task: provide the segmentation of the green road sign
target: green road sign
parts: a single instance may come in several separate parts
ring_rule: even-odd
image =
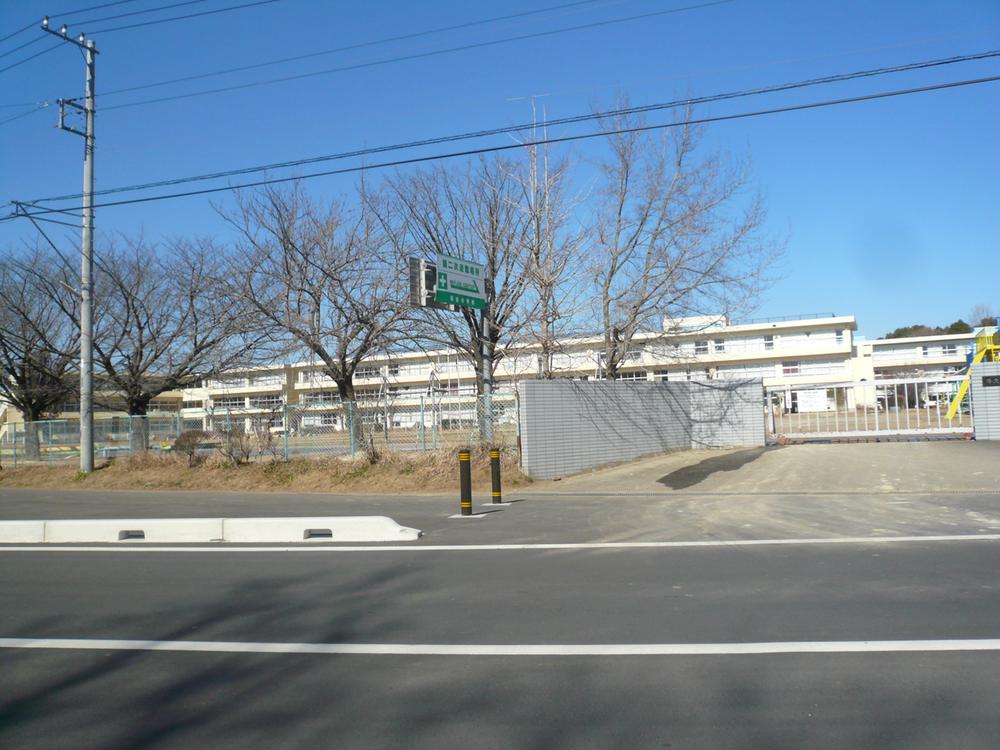
[[[441,253],[437,253],[437,275],[434,302],[476,309],[484,309],[486,304],[484,266]]]

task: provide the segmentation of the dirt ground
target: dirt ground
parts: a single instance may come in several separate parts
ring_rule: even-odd
[[[326,459],[297,459],[233,466],[214,461],[190,468],[185,457],[150,455],[144,458],[122,458],[105,461],[90,475],[79,475],[76,465],[22,466],[0,470],[0,489],[19,487],[108,490],[141,489],[180,489],[199,490],[417,494],[454,492],[457,486],[458,464],[455,450],[442,450],[434,452],[405,454],[387,453],[375,465],[364,460]],[[490,488],[490,467],[488,454],[484,449],[473,452],[472,471],[474,488],[478,491]],[[524,487],[532,481],[520,472],[515,454],[509,453],[502,457],[503,486],[513,488]]]

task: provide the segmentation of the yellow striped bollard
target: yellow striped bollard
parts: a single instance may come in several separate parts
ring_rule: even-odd
[[[492,503],[497,504],[502,503],[501,472],[500,459],[500,451],[497,449],[491,449],[490,455],[492,482]]]
[[[468,516],[472,514],[472,493],[471,470],[471,454],[469,449],[460,449],[458,453],[460,480],[460,513],[464,516]]]

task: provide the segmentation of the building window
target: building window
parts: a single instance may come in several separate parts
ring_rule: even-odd
[[[695,341],[695,353],[696,355],[708,353],[708,341]]]
[[[922,357],[926,357],[930,356],[930,347],[926,345],[925,345],[923,346],[922,347]]]
[[[714,351],[717,353],[721,353],[725,352],[725,340],[714,340]]]
[[[215,409],[241,409],[245,408],[245,400],[243,397],[213,398],[213,404]]]
[[[393,376],[398,376],[400,371],[400,367],[398,363],[390,363],[388,366],[388,375]]]
[[[358,367],[354,374],[355,378],[374,378],[379,377],[379,369],[376,367]]]
[[[661,369],[663,370],[654,370],[654,379],[664,381],[669,381],[669,370]]]
[[[199,409],[203,408],[203,401],[183,401],[180,408],[187,409]]]
[[[835,340],[838,345],[844,343],[844,332],[841,328],[835,331]]]
[[[272,373],[270,374],[258,375],[254,376],[249,379],[249,385],[254,386],[281,386],[284,382],[284,375],[280,373],[276,374]]]
[[[309,392],[304,394],[302,400],[304,404],[320,404],[327,403],[331,404],[336,402],[336,392],[330,391],[319,391],[317,392]]]
[[[647,379],[646,373],[642,371],[632,371],[630,372],[620,372],[617,379],[621,381],[630,381],[634,382],[641,381],[646,381]]]
[[[765,350],[774,350],[774,335],[764,335],[764,346]]]
[[[279,394],[270,394],[266,395],[254,396],[250,398],[250,404],[251,408],[262,409],[273,409],[283,406],[283,397]]]
[[[245,378],[235,377],[228,378],[221,378],[209,381],[210,387],[217,388],[233,388],[246,386],[247,382]]]
[[[957,352],[957,347],[953,344],[947,344],[943,346],[943,352],[944,356],[956,356]]]
[[[801,371],[800,361],[782,362],[782,371],[784,376],[799,375]]]

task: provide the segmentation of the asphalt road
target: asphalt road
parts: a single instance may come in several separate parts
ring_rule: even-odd
[[[0,519],[236,517],[259,516],[386,515],[403,525],[421,529],[426,536],[417,544],[453,544],[648,541],[1000,533],[1000,493],[943,492],[901,493],[705,492],[620,494],[577,492],[557,494],[512,489],[503,496],[513,504],[496,510],[485,496],[475,497],[476,513],[488,514],[473,520],[448,518],[459,511],[458,496],[399,496],[177,491],[94,491],[3,488],[0,492]]]
[[[1000,638],[1000,541],[970,541],[593,550],[328,551],[84,552],[0,550],[0,639],[116,639],[116,643],[57,650],[0,649],[0,746],[14,748],[388,748],[496,748],[861,747],[936,748],[995,747],[1000,728],[1000,651],[815,652],[815,644]],[[465,647],[456,655],[261,653],[270,644],[315,644]],[[581,645],[671,644],[707,646],[701,654],[537,655],[527,650]],[[736,654],[725,644],[798,643],[803,653]],[[157,641],[142,648],[210,642],[205,653],[135,650],[134,640]],[[503,656],[476,652],[481,644],[504,646]]]

